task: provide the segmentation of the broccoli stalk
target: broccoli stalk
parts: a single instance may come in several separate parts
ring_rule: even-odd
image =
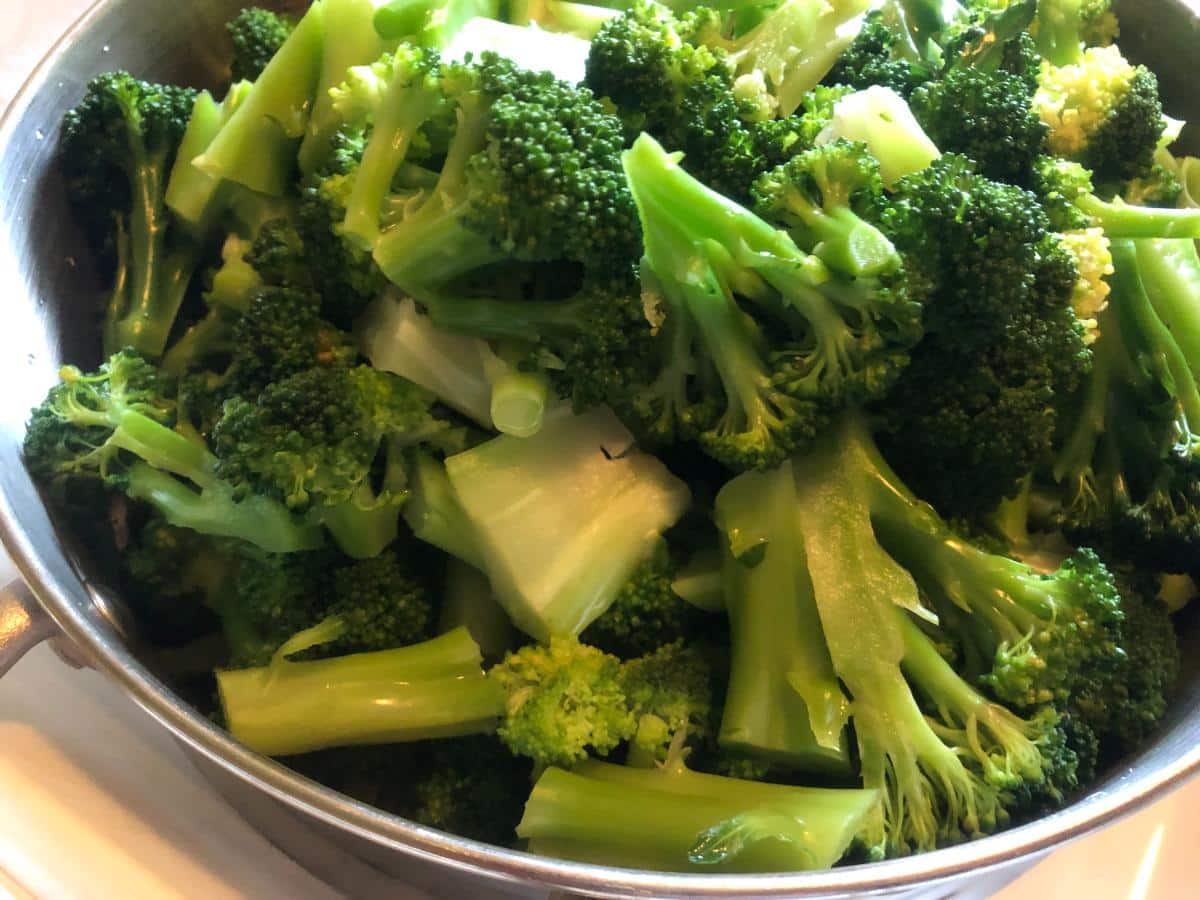
[[[333,747],[405,742],[491,732],[504,709],[504,692],[482,671],[480,651],[465,628],[407,647],[304,662],[291,661],[286,657],[337,638],[345,625],[335,616],[300,634],[280,648],[272,662],[263,668],[218,671],[217,683],[226,723],[234,737],[253,750],[267,755],[282,756]]]
[[[662,871],[741,872],[795,871],[827,868],[839,861],[856,837],[878,796],[876,790],[824,789],[776,785],[692,772],[676,757],[660,768],[634,768],[595,761],[585,762],[568,771],[551,767],[538,779],[516,831],[534,853],[605,865],[632,866]]]
[[[416,537],[442,550],[478,570],[486,571],[487,562],[472,525],[456,495],[442,462],[425,453],[417,453],[411,465],[408,479],[409,497],[402,510],[403,518]]]
[[[881,178],[885,187],[891,188],[899,179],[925,169],[942,154],[922,128],[905,99],[890,88],[873,86],[836,98],[828,126],[816,136],[816,144],[829,143],[839,139],[865,143],[871,154],[879,161]]]
[[[324,19],[325,3],[315,3],[309,9],[268,64],[240,104],[201,155],[192,160],[192,164],[214,179],[235,182],[260,193],[281,196],[288,190],[294,170],[296,146],[305,131],[318,82],[326,31]]]
[[[921,590],[934,596],[955,592],[973,610],[990,603],[1004,610],[1025,598],[1009,598],[1005,591],[1023,584],[1032,592],[1039,578],[1027,570],[1009,572],[995,559],[969,570],[927,572],[914,567],[920,551],[934,550],[954,558],[966,550],[946,529],[931,527],[937,516],[909,496],[881,458],[862,422],[852,415],[829,432],[810,456],[794,461],[797,527],[834,671],[853,699],[851,708],[865,785],[882,792],[861,837],[874,854],[915,852],[992,831],[1025,803],[1059,799],[1075,782],[1076,756],[1066,747],[1054,710],[1037,711],[1024,720],[980,694],[940,656],[934,639],[905,610],[921,610]],[[1064,616],[1060,629],[1081,655],[1098,636],[1071,628],[1074,617]],[[1062,578],[1082,594],[1094,585],[1083,569],[1064,572]],[[1047,614],[1046,631],[1055,632],[1054,593],[1046,589],[1041,612]],[[1112,598],[1111,578],[1096,596],[1099,603]],[[983,610],[970,617],[988,618]]]
[[[1080,409],[1059,450],[1053,473],[1063,492],[1062,522],[1069,534],[1100,540],[1121,555],[1159,569],[1182,572],[1200,545],[1200,497],[1196,492],[1194,474],[1200,440],[1196,423],[1200,421],[1200,325],[1197,321],[1195,299],[1200,293],[1200,262],[1193,241],[1119,241],[1112,244],[1115,273],[1109,305],[1099,316],[1100,339],[1095,344],[1096,363],[1081,398]]]
[[[376,8],[373,24],[378,34],[388,40],[416,37],[418,44],[440,48],[448,44],[467,22],[476,17],[495,19],[499,17],[499,4],[494,0],[413,0],[389,0]]]
[[[784,226],[801,247],[814,253],[833,269],[851,277],[876,276],[900,267],[901,260],[893,245],[876,226],[861,218],[883,194],[879,165],[864,145],[838,140],[800,154],[758,179],[752,189],[757,215]]]
[[[663,373],[671,379],[654,387],[660,396],[650,402],[652,417],[675,419],[700,432],[700,442],[711,455],[734,468],[770,468],[808,441],[819,426],[823,411],[884,390],[901,366],[906,346],[919,335],[918,306],[909,300],[903,285],[863,277],[852,281],[835,278],[820,260],[801,251],[787,234],[695,180],[653,139],[643,134],[624,156],[627,176],[641,216],[645,246],[642,274],[644,285],[664,299],[667,312],[663,340],[670,357]],[[696,372],[691,357],[711,362],[724,398],[708,397],[701,409],[687,408],[687,371]],[[754,313],[787,336],[770,359],[762,352]],[[751,301],[746,310],[736,302],[738,294]]]
[[[271,552],[292,552],[312,549],[320,544],[320,533],[294,519],[283,506],[261,495],[240,496],[230,484],[217,477],[217,461],[199,438],[172,428],[176,404],[165,395],[163,383],[148,363],[128,350],[111,357],[96,373],[85,374],[72,367],[63,367],[61,383],[52,389],[44,403],[33,412],[24,443],[26,463],[36,478],[53,487],[64,487],[72,478],[97,479],[132,498],[148,502],[170,524],[211,535],[242,539]]]
[[[606,610],[633,570],[652,553],[660,533],[680,519],[691,499],[686,486],[653,457],[633,450],[633,438],[609,410],[598,408],[574,417],[564,410],[552,412],[537,435],[524,439],[504,435],[447,459],[446,468],[453,494],[471,527],[469,531],[500,602],[518,627],[541,641],[555,635],[575,636]]]
[[[730,619],[732,649],[729,682],[719,737],[721,747],[811,772],[847,774],[850,764],[844,731],[851,706],[840,688],[823,637],[803,549],[795,533],[796,499],[791,466],[787,464],[769,473],[746,473],[726,485],[716,499],[716,523],[727,539],[724,569],[725,603]]]
[[[92,224],[99,244],[110,248],[115,259],[115,271],[102,327],[102,344],[106,356],[128,347],[152,358],[161,355],[202,252],[202,240],[174,224],[165,204],[170,174],[181,143],[200,141],[212,120],[212,103],[188,89],[141,82],[120,71],[93,79],[82,102],[64,117],[61,158],[73,199]],[[189,125],[193,109],[197,112],[195,122]]]
[[[438,625],[438,631],[445,633],[464,626],[479,646],[484,659],[498,660],[517,645],[518,634],[500,605],[485,575],[477,569],[457,559],[449,559],[446,565],[445,583]]]

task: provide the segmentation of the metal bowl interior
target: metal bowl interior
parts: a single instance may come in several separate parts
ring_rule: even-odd
[[[6,389],[0,394],[0,534],[22,574],[55,621],[97,669],[104,671],[174,735],[239,781],[244,791],[259,791],[336,832],[389,852],[493,880],[605,896],[760,896],[815,897],[937,889],[937,885],[1028,858],[1141,806],[1200,768],[1200,623],[1185,627],[1185,658],[1193,661],[1160,736],[1077,803],[1049,817],[973,843],[913,858],[823,872],[760,876],[686,876],[604,868],[546,859],[472,842],[412,824],[326,790],[245,749],[191,709],[148,669],[96,605],[105,596],[92,565],[58,533],[20,459],[20,443],[29,409],[41,400],[62,362],[96,359],[94,314],[97,284],[73,226],[53,160],[59,122],[93,75],[120,66],[144,77],[203,85],[220,83],[226,46],[221,25],[240,4],[234,0],[199,0],[182,4],[156,0],[113,0],[98,3],[56,46],[12,106],[0,127],[0,279],[6,306],[0,337],[0,373]],[[1162,78],[1171,113],[1200,121],[1200,106],[1188,64],[1200,43],[1200,24],[1195,9],[1180,0],[1129,0],[1117,4],[1124,18],[1126,50],[1151,62]]]

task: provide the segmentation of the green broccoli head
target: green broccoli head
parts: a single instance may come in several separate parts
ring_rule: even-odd
[[[295,28],[295,23],[285,15],[259,7],[249,7],[240,11],[226,26],[233,48],[231,75],[234,82],[245,80],[255,81]]]
[[[636,569],[617,595],[610,607],[586,629],[582,636],[583,641],[626,659],[642,655],[690,636],[696,628],[696,611],[675,593],[672,587],[678,570],[664,548]]]
[[[513,753],[531,758],[538,765],[570,765],[588,758],[589,754],[606,755],[634,734],[637,721],[628,706],[622,683],[622,667],[619,659],[571,639],[553,638],[547,646],[531,645],[514,652],[489,672],[489,677],[501,686],[507,696],[506,713],[497,733]]]
[[[702,746],[713,738],[713,674],[704,653],[681,640],[668,644],[664,644],[646,655],[625,663],[621,675],[624,692],[637,723],[630,750],[630,762],[665,763],[673,748],[685,743]]]

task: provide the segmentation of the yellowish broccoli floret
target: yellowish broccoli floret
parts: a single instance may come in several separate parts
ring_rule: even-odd
[[[1130,64],[1115,46],[1087,48],[1076,62],[1061,66],[1043,62],[1033,108],[1049,129],[1048,145],[1053,154],[1077,161],[1092,169],[1099,182],[1128,180],[1145,174],[1150,168],[1165,124],[1155,76],[1144,67]]]
[[[1074,257],[1079,274],[1071,299],[1072,306],[1078,319],[1085,328],[1085,342],[1090,345],[1099,337],[1098,316],[1107,306],[1110,287],[1106,279],[1115,273],[1109,240],[1101,228],[1089,228],[1065,233],[1061,235],[1062,244]]]
[[[1108,47],[1120,37],[1120,22],[1111,7],[1111,0],[1085,0],[1081,5],[1081,36],[1086,46]]]

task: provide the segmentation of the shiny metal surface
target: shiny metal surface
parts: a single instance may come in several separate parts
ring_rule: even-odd
[[[36,645],[57,635],[58,629],[24,582],[19,580],[0,590],[0,676],[4,675],[17,661]]]
[[[115,608],[96,579],[97,561],[85,562],[88,548],[69,548],[61,541],[19,459],[26,414],[52,383],[61,361],[94,361],[95,283],[70,222],[53,162],[58,122],[92,75],[119,66],[145,77],[217,84],[225,48],[221,24],[239,4],[236,0],[109,0],[94,7],[56,46],[0,124],[0,287],[5,304],[0,346],[0,536],[46,613],[89,663],[104,672],[203,761],[203,768],[250,818],[270,832],[282,834],[279,816],[307,823],[383,869],[402,873],[458,896],[509,893],[535,897],[555,890],[610,897],[832,897],[856,894],[950,897],[968,884],[999,883],[1049,849],[1141,806],[1200,768],[1200,622],[1188,627],[1184,658],[1194,662],[1159,738],[1080,801],[1053,816],[984,840],[918,857],[819,873],[760,876],[688,876],[602,868],[539,858],[453,837],[395,818],[326,790],[241,747],[178,699],[142,662],[112,620]],[[1163,78],[1173,115],[1200,120],[1189,63],[1200,43],[1200,21],[1183,0],[1128,0],[1118,5],[1126,20],[1126,50],[1149,59]]]

